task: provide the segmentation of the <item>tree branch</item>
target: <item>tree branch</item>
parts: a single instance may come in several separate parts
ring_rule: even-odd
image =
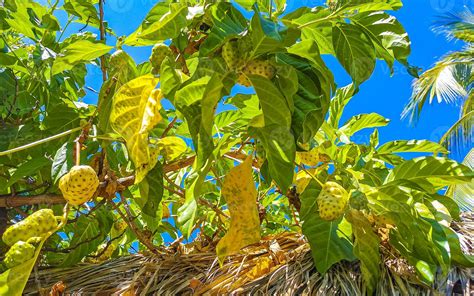
[[[56,204],[63,204],[67,201],[60,195],[54,194],[40,194],[42,195],[28,196],[20,196],[16,195],[0,197],[0,208],[13,208],[28,205],[47,204],[51,205]],[[196,156],[192,156],[169,164],[164,165],[163,170],[164,174],[182,169],[192,165]],[[135,176],[127,176],[129,177],[124,177],[117,180],[117,185],[116,192],[120,192],[124,190],[135,183]],[[99,187],[95,195],[109,199],[115,197],[115,193],[107,192],[108,180],[100,183]],[[229,152],[225,155],[236,159],[244,160],[247,156],[239,152]]]

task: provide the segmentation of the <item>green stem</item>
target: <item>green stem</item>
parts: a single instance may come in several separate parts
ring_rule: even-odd
[[[24,150],[40,145],[45,143],[65,136],[74,133],[74,132],[82,130],[82,127],[78,127],[68,131],[43,139],[40,140],[32,143],[5,151],[0,152],[0,156],[10,155],[11,154]]]

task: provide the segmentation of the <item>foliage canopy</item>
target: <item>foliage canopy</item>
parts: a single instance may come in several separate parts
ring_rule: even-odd
[[[89,165],[96,171],[100,184],[92,200],[82,206],[66,207],[58,232],[45,234],[38,245],[35,258],[0,275],[0,293],[20,294],[36,260],[47,266],[71,266],[85,260],[100,260],[139,251],[158,253],[165,242],[189,240],[204,245],[216,245],[221,260],[263,236],[288,231],[303,232],[311,247],[316,268],[323,273],[340,260],[360,260],[368,293],[376,288],[382,251],[387,250],[406,259],[416,270],[421,281],[431,283],[438,268],[446,272],[451,265],[473,266],[473,258],[462,253],[458,237],[450,227],[451,219],[459,219],[459,207],[450,197],[442,194],[447,186],[472,182],[472,169],[436,154],[448,152],[441,146],[433,142],[400,140],[379,145],[378,128],[387,125],[389,120],[376,113],[356,115],[344,123],[340,122],[344,108],[373,71],[377,60],[383,60],[392,69],[395,62],[405,65],[411,73],[417,72],[408,64],[410,40],[402,25],[388,12],[402,8],[401,0],[328,1],[325,5],[285,11],[285,1],[243,1],[210,3],[206,1],[160,1],[153,7],[137,30],[129,36],[118,37],[105,21],[103,0],[66,1],[45,6],[36,2],[7,0],[0,8],[0,74],[1,106],[0,179],[1,207],[11,207],[7,212],[8,220],[16,223],[36,210],[38,204],[52,204],[56,215],[62,215],[64,200],[58,187],[59,180],[75,165]],[[335,220],[321,218],[317,200],[323,185],[334,181],[349,194]],[[104,80],[95,106],[81,101],[90,90],[85,83],[86,74],[94,67],[100,67]],[[352,78],[353,84],[337,88],[332,73],[323,60],[323,55],[333,55]],[[127,53],[127,47],[156,45],[149,61],[138,64]],[[85,30],[67,35],[65,30],[71,22],[99,29],[99,36]],[[352,139],[355,134],[367,128],[375,129],[367,143],[355,143]],[[435,154],[405,160],[399,153]],[[115,49],[106,42],[106,38],[117,38]],[[62,12],[69,16],[64,24],[57,19]]]

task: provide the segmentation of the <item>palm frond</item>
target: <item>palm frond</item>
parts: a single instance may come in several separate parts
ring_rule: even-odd
[[[433,30],[436,32],[445,34],[450,40],[455,38],[470,43],[474,42],[474,15],[472,11],[466,6],[466,9],[459,13],[449,13],[439,17],[437,21]]]
[[[474,46],[469,46],[462,50],[450,53],[437,62],[435,66],[423,73],[413,84],[413,91],[409,102],[406,106],[402,113],[402,118],[409,116],[412,122],[417,120],[423,107],[427,101],[431,104],[436,96],[438,102],[445,102],[450,103],[466,99],[468,94],[466,82],[470,82],[472,75],[472,66],[474,62]]]
[[[462,116],[440,139],[440,143],[444,146],[449,150],[455,148],[459,150],[464,147],[471,148],[474,139],[473,138],[474,110]]]

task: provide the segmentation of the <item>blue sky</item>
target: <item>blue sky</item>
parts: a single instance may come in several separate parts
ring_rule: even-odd
[[[407,119],[401,120],[400,115],[411,93],[411,86],[413,79],[400,64],[395,65],[395,73],[391,77],[388,67],[382,62],[378,62],[373,76],[361,86],[361,90],[346,109],[342,122],[355,114],[377,112],[391,120],[390,125],[379,130],[381,143],[397,139],[426,139],[434,141],[438,141],[441,136],[457,119],[459,114],[458,107],[445,104],[435,104],[425,107],[420,120],[415,127],[410,125]],[[434,64],[436,60],[448,52],[462,47],[462,43],[448,42],[443,35],[438,35],[431,30],[436,17],[443,14],[461,10],[464,5],[474,9],[474,0],[405,0],[403,9],[393,13],[405,27],[412,41],[412,53],[409,60],[412,65],[426,69]],[[156,1],[148,0],[107,0],[105,10],[105,16],[110,25],[118,35],[127,35],[133,32]],[[324,58],[335,75],[338,86],[343,86],[351,82],[345,72],[333,58]],[[138,62],[142,62],[148,59],[150,52],[150,47],[130,48],[124,48]],[[97,90],[100,88],[101,74],[99,69],[91,67],[87,81],[88,85]],[[313,6],[319,4],[323,1],[313,0],[301,1],[287,0],[288,8],[293,9],[302,5]],[[90,91],[86,97],[86,102],[96,103],[96,95]],[[362,133],[355,139],[359,142],[368,140],[368,133]],[[116,40],[113,36],[108,38],[108,43],[114,45]],[[71,33],[81,26],[71,26]],[[453,155],[453,158],[462,159],[460,155]]]

